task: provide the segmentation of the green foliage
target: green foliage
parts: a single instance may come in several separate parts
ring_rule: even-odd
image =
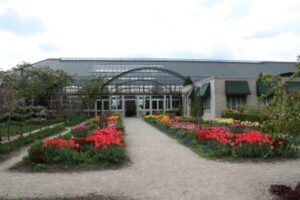
[[[48,164],[78,164],[84,162],[82,161],[80,152],[74,151],[72,147],[63,147],[59,148],[50,145],[46,148],[43,148],[44,154],[43,163]]]
[[[187,76],[184,81],[183,86],[189,85],[193,84],[193,82],[190,76]]]
[[[17,91],[20,96],[27,99],[49,99],[54,96],[65,87],[69,85],[72,80],[72,77],[61,70],[53,70],[47,67],[34,68],[29,64],[24,63],[24,64],[19,65],[10,72],[2,76],[3,80],[7,82],[11,85],[13,89]]]
[[[265,112],[268,118],[262,125],[264,131],[267,132],[272,133],[273,137],[281,137],[288,141],[290,145],[295,145],[295,139],[299,136],[300,124],[300,92],[296,90],[290,89],[288,88],[286,83],[279,76],[265,75],[261,75],[259,78],[263,83],[271,88],[266,95],[262,96],[264,97],[272,94],[273,98],[266,107]],[[299,69],[299,62],[297,65],[298,71],[294,74],[290,80],[298,76],[300,68]]]
[[[123,125],[121,117],[119,117],[118,121],[117,119],[116,129],[119,130],[124,131],[125,127]]]
[[[20,137],[15,140],[12,141],[7,143],[1,143],[0,146],[0,154],[2,154],[10,152],[18,149],[39,139],[42,139],[46,137],[51,135],[56,134],[60,131],[64,129],[65,126],[60,124],[61,125],[56,125],[55,127],[46,129],[43,130],[32,134],[24,137]]]
[[[43,142],[39,141],[31,145],[28,151],[28,161],[32,163],[53,164],[59,164],[74,165],[82,163],[105,164],[119,164],[125,161],[126,157],[124,148],[116,145],[110,145],[106,147],[101,148],[95,151],[93,145],[89,144],[84,145],[80,149],[75,150],[71,147],[56,147],[51,145],[46,148],[43,147]]]
[[[40,125],[33,122],[11,122],[9,125],[9,122],[5,122],[7,123],[1,123],[0,126],[0,133],[7,135],[8,133],[8,125],[9,127],[10,135],[16,135],[21,132],[21,128],[23,132],[28,132],[40,128]]]
[[[79,138],[83,138],[88,135],[88,130],[71,130],[71,133],[74,137]]]
[[[256,143],[256,144],[243,143],[242,145],[232,149],[232,155],[233,157],[252,158],[262,158],[271,157],[273,156],[273,152],[269,145],[268,144],[264,144],[260,145]]]
[[[95,154],[92,158],[93,163],[102,163],[117,164],[123,162],[125,158],[126,158],[124,149],[122,147],[115,145],[110,145],[106,148],[101,148],[97,150]]]
[[[231,155],[232,149],[229,145],[221,145],[219,142],[215,141],[209,141],[208,143],[208,147],[209,153],[216,157],[229,157]]]
[[[42,164],[38,163],[40,164],[35,165],[34,171],[35,170],[37,172],[42,172],[46,170],[47,169],[46,165]]]
[[[79,123],[88,119],[88,117],[84,116],[79,116],[79,117],[77,116],[76,118],[72,118],[65,121],[64,123],[65,125],[71,127],[69,126],[73,126]]]
[[[195,122],[195,118],[186,116],[183,116],[179,118],[178,121],[183,122]]]
[[[222,117],[227,118],[231,118],[235,120],[244,121],[258,122],[260,123],[264,122],[267,118],[265,115],[259,114],[244,113],[236,112],[224,112],[222,116]]]
[[[191,114],[193,117],[200,118],[203,114],[203,104],[202,97],[201,97],[198,95],[194,95],[194,98],[192,99],[191,106]],[[199,87],[195,93],[198,94],[200,89]]]
[[[43,163],[45,158],[45,154],[43,145],[43,141],[41,140],[37,141],[35,141],[30,147],[28,150],[28,161],[35,163]]]
[[[104,83],[104,81],[103,77],[102,77],[98,76],[100,77],[95,77],[88,79],[84,80],[83,84],[80,90],[79,90],[81,101],[82,99],[82,103],[89,107],[92,104],[96,101],[97,97],[101,95],[101,89]]]
[[[273,151],[268,144],[264,144],[260,145],[256,143],[256,144],[243,143],[237,147],[233,148],[229,145],[228,144],[224,145],[216,141],[209,141],[208,145],[209,151],[213,156],[218,157],[223,157],[244,158],[262,158],[271,157],[275,156]]]

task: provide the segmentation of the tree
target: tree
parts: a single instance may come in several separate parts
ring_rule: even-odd
[[[32,67],[32,65],[26,63],[16,66],[12,71],[8,72],[3,75],[3,80],[10,84],[12,88],[18,92],[20,98],[37,100],[38,104],[47,106],[47,102],[46,104],[45,101],[57,96],[66,86],[70,85],[71,81],[72,81],[72,77],[61,70],[53,70],[47,67]]]
[[[193,84],[193,82],[190,76],[189,76],[185,77],[185,79],[183,85],[184,86]]]
[[[270,90],[264,95],[261,97],[264,98],[269,96],[273,97],[269,103],[265,108],[263,112],[266,114],[267,120],[262,124],[263,130],[270,133],[276,138],[281,138],[287,141],[287,149],[291,150],[299,144],[295,144],[297,138],[300,139],[300,115],[299,117],[300,109],[300,92],[297,90],[288,88],[286,82],[279,76],[270,75],[262,74],[259,78],[265,85],[269,86]],[[289,80],[293,80],[300,76],[300,64],[298,58],[298,63],[296,64],[297,70],[292,76]]]
[[[82,86],[79,91],[80,97],[82,101],[83,104],[88,107],[88,116],[90,116],[90,107],[96,100],[101,94],[101,89],[104,83],[104,81],[103,77],[99,76],[98,77],[94,77],[89,79],[84,80]]]
[[[194,88],[194,85],[191,84],[195,83],[193,82],[190,76],[187,76],[184,81],[183,86],[191,85],[193,85],[192,86],[191,90],[192,89],[191,93],[189,97],[191,100],[191,115],[196,118],[198,119],[199,118],[203,115],[203,104],[202,97],[198,96],[200,88]]]
[[[10,129],[11,119],[12,113],[17,103],[17,92],[6,82],[1,79],[1,76],[0,78],[0,114],[1,112],[0,119],[0,123],[3,122],[8,121],[8,129],[7,133],[8,139],[9,140],[10,133]],[[0,132],[0,141],[2,140],[1,135],[2,135]]]

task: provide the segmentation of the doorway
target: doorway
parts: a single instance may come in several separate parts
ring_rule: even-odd
[[[126,100],[125,103],[125,116],[128,117],[136,117],[136,101],[134,100]]]

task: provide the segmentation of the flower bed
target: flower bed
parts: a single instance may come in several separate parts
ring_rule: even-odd
[[[26,160],[27,164],[38,166],[44,165],[47,166],[55,165],[72,166],[80,164],[89,165],[110,166],[114,165],[116,166],[124,163],[127,159],[125,151],[124,138],[124,132],[116,128],[119,118],[114,117],[108,121],[115,121],[115,123],[111,122],[108,127],[102,129],[96,128],[97,126],[93,121],[86,124],[81,124],[73,128],[71,133],[60,138],[50,139],[44,141],[40,141],[33,144],[28,151],[28,156]],[[86,132],[80,135],[85,137],[77,138],[72,136],[75,131]]]
[[[223,119],[219,118],[214,121],[203,121],[204,123],[199,126],[189,121],[180,121],[179,118],[170,119],[168,115],[158,115],[156,116],[152,115],[150,116],[145,116],[144,120],[155,126],[162,131],[167,133],[178,140],[182,143],[192,148],[197,153],[206,157],[222,157],[245,158],[255,158],[278,157],[296,157],[293,155],[300,155],[294,153],[286,154],[285,141],[283,138],[272,138],[270,134],[266,134],[259,131],[259,123],[255,122],[242,121],[242,122],[231,119]]]
[[[272,151],[274,148],[274,140],[270,139],[270,135],[261,133],[257,131],[246,131],[242,133],[236,133],[238,134],[228,132],[228,129],[224,127],[204,127],[201,129],[196,131],[197,138],[201,141],[201,140],[208,141],[208,145],[212,153],[216,156],[222,156],[245,157],[268,157],[272,156]]]

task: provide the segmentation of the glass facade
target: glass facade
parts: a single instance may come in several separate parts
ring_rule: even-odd
[[[95,105],[95,111],[100,112],[104,111],[107,112],[117,112],[123,115],[135,113],[136,116],[139,116],[150,113],[162,113],[176,111],[180,109],[180,103],[181,93],[183,86],[184,77],[176,73],[166,69],[162,66],[144,66],[127,66],[125,69],[123,65],[121,70],[119,66],[96,66],[94,70],[95,75],[99,75],[104,76],[106,82],[102,89],[103,96],[98,99]]]

